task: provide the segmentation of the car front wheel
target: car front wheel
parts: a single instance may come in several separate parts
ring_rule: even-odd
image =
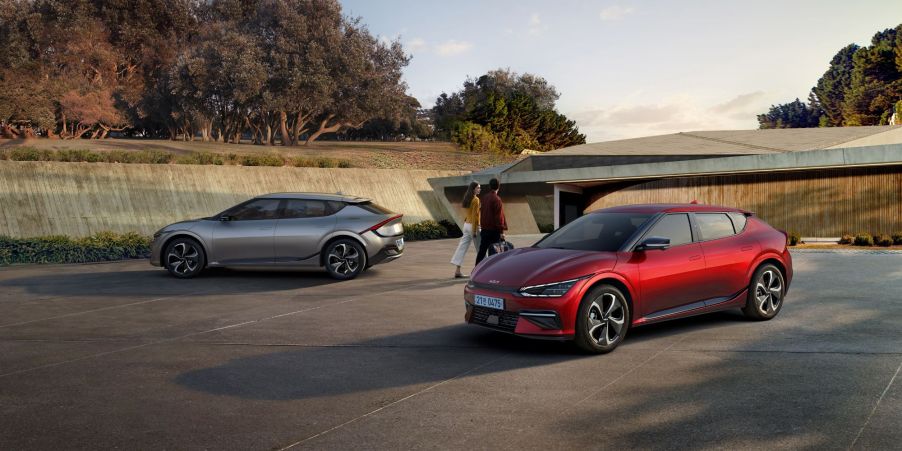
[[[205,254],[203,248],[196,240],[189,238],[178,238],[167,244],[164,254],[164,260],[166,268],[170,274],[178,278],[192,278],[196,276],[204,269],[205,263]]]
[[[628,302],[620,290],[612,286],[601,286],[591,290],[583,299],[578,310],[577,325],[575,333],[575,344],[583,350],[592,353],[607,353],[613,351],[622,341],[629,329],[630,315]]]
[[[325,265],[326,269],[333,278],[340,280],[346,280],[355,278],[363,271],[366,265],[366,255],[362,246],[358,243],[350,239],[340,239],[328,245],[326,250]]]
[[[746,305],[742,310],[746,317],[756,320],[769,320],[776,316],[782,308],[785,291],[785,285],[783,275],[777,267],[771,264],[765,264],[758,268],[753,276],[751,281]]]

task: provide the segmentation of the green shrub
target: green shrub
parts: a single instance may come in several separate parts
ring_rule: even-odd
[[[224,160],[221,155],[208,152],[196,152],[187,155],[179,156],[175,161],[176,164],[212,165],[224,165]]]
[[[542,233],[550,233],[554,231],[554,224],[540,224],[539,226],[538,224],[539,231]]]
[[[788,234],[788,242],[790,246],[794,246],[798,245],[801,241],[801,237],[799,233],[790,231]]]
[[[854,239],[853,244],[857,246],[874,246],[874,241],[873,237],[869,234],[865,233],[858,233]]]
[[[437,222],[431,220],[427,220],[417,223],[404,224],[404,232],[405,240],[410,241],[415,241],[437,239],[448,238],[448,233],[447,229]]]
[[[846,233],[843,233],[839,241],[839,244],[852,244],[854,240],[854,236],[850,234]]]
[[[263,154],[261,155],[243,155],[238,160],[239,164],[246,166],[283,166],[285,163],[281,156],[270,154]]]
[[[495,135],[487,128],[475,123],[469,122],[460,122],[455,125],[451,136],[451,140],[459,145],[462,149],[471,151],[484,152],[491,152],[498,153],[502,151],[499,141]]]
[[[893,239],[893,244],[898,245],[902,245],[902,232],[896,232],[891,235],[892,241]]]
[[[892,245],[893,243],[893,239],[889,235],[883,234],[881,234],[876,237],[875,237],[874,241],[876,245],[884,247],[888,247]]]
[[[11,149],[8,154],[8,159],[15,161],[52,161],[54,156],[53,152],[48,150],[41,150],[29,147],[16,147],[18,148]]]
[[[297,157],[290,160],[288,164],[295,167],[307,167],[330,168],[347,168],[351,167],[350,162],[346,160],[342,160],[330,158],[317,158]]]
[[[131,258],[143,258],[149,254],[151,242],[149,238],[134,233],[118,234],[110,232],[100,232],[92,236],[81,238],[73,238],[65,236],[49,236],[20,239],[0,236],[0,265],[6,265],[20,263],[79,263],[117,260]]]
[[[439,225],[443,227],[446,231],[446,237],[451,238],[457,238],[462,237],[463,233],[459,226],[455,222],[445,219],[439,220]]]

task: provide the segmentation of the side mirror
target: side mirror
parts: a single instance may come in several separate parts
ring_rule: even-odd
[[[647,238],[638,245],[635,249],[636,251],[653,250],[662,250],[666,249],[670,247],[670,239],[663,237],[652,236]]]
[[[219,217],[219,221],[223,222],[227,222],[232,220],[232,217],[228,215],[223,215]]]

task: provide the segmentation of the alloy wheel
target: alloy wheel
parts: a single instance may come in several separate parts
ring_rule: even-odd
[[[166,259],[167,266],[176,274],[184,276],[193,273],[198,269],[200,253],[196,246],[188,242],[179,242],[171,247]]]
[[[757,282],[755,288],[755,297],[758,311],[762,314],[768,316],[775,315],[782,299],[783,289],[782,281],[778,274],[772,269],[768,269],[762,273]]]
[[[604,293],[600,297],[593,301],[588,310],[588,317],[589,335],[598,345],[609,346],[620,338],[621,330],[623,329],[626,317],[626,312],[620,299],[612,293]]]
[[[361,257],[360,253],[355,247],[345,243],[340,243],[333,247],[327,258],[327,262],[332,271],[337,274],[350,275],[356,272],[360,268],[361,262]]]

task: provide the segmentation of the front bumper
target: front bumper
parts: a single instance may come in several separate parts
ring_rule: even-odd
[[[491,289],[479,287],[467,286],[464,293],[466,310],[465,319],[466,323],[531,338],[562,340],[572,339],[575,331],[575,320],[581,297],[582,282],[560,298],[537,298],[520,296],[512,289]],[[504,299],[504,311],[475,305],[474,300],[477,294]]]
[[[161,260],[162,258],[163,248],[162,250],[163,245],[168,239],[171,235],[171,233],[163,233],[156,236],[151,244],[150,263],[153,266],[162,266]]]

